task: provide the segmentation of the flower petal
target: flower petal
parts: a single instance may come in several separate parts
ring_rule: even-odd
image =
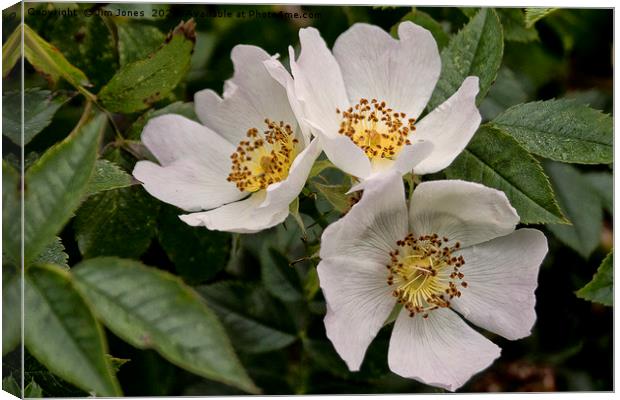
[[[307,121],[319,138],[321,147],[331,162],[343,171],[360,179],[365,179],[372,174],[372,170],[371,164],[365,153],[347,137],[342,135],[331,136],[324,133],[320,127],[309,121]]]
[[[452,310],[441,308],[430,312],[425,320],[420,314],[410,318],[407,311],[403,309],[396,320],[389,347],[388,363],[391,370],[401,376],[418,380],[427,384],[454,391],[460,387],[476,373],[486,368],[500,355],[501,349],[493,343],[471,328],[457,315]]]
[[[333,51],[341,69],[350,101],[355,104],[362,98],[375,98],[386,103],[396,111],[406,113],[410,117],[418,117],[428,102],[439,77],[441,69],[441,62],[436,42],[428,30],[408,21],[400,24],[398,29],[400,40],[393,39],[387,32],[376,26],[357,23],[337,38]]]
[[[141,135],[142,142],[164,167],[174,161],[191,159],[211,169],[226,171],[227,176],[231,166],[229,156],[235,151],[235,147],[210,129],[181,115],[169,114],[151,119],[146,125]]]
[[[432,142],[420,140],[412,143],[411,145],[406,145],[401,151],[396,160],[394,167],[404,175],[405,174],[412,171],[418,165],[433,154],[434,146]]]
[[[458,240],[463,248],[511,233],[519,221],[519,217],[503,192],[475,183],[457,180],[442,180],[421,183],[415,190],[410,201],[409,219],[412,232],[418,235],[431,234],[435,233],[441,237],[447,237],[452,245]]]
[[[251,128],[256,128],[262,131],[266,127],[264,120],[268,118],[274,121],[283,121],[293,126],[297,123],[291,110],[285,88],[268,73],[263,61],[273,59],[270,55],[259,47],[247,45],[238,45],[233,48],[231,55],[235,72],[233,77],[225,83],[224,99],[210,89],[197,92],[194,97],[196,113],[203,124],[213,129],[235,145],[246,138],[247,131]]]
[[[548,250],[546,237],[540,231],[532,229],[520,229],[508,235],[465,249],[460,254],[465,258],[465,264],[460,269],[468,286],[462,290],[462,296],[452,300],[452,307],[476,325],[512,340],[528,336],[536,319],[535,306],[536,299],[534,293],[537,286],[537,277],[540,266]]]
[[[322,235],[320,255],[322,259],[344,255],[352,259],[371,260],[385,266],[390,260],[389,252],[393,250],[397,241],[405,237],[407,233],[407,214],[403,183],[399,173],[395,171],[385,175],[385,179],[374,179],[367,186],[360,201],[341,219],[327,227]]]
[[[305,118],[321,129],[326,136],[338,136],[340,118],[336,112],[337,108],[344,109],[348,108],[349,104],[340,68],[334,57],[327,47],[318,30],[310,27],[300,29],[299,33],[301,48],[301,52],[296,62],[293,49],[289,47],[289,55],[291,70],[294,79],[296,96],[303,105]]]
[[[395,298],[391,296],[392,290],[386,281],[387,273],[384,265],[368,260],[339,256],[322,260],[317,267],[320,284],[327,303],[327,312],[324,320],[327,334],[337,352],[346,363],[351,371],[359,370],[367,348],[385,322],[395,304]]]
[[[464,149],[480,125],[481,117],[475,102],[479,90],[478,77],[472,76],[465,79],[459,90],[443,103],[417,123],[413,137],[417,140],[426,140],[432,142],[435,146],[432,154],[418,165],[414,170],[416,174],[425,174],[437,172],[449,166],[452,162]]]
[[[258,208],[265,199],[266,192],[262,190],[253,194],[248,198],[237,202],[224,205],[216,209],[210,211],[188,214],[179,216],[181,220],[192,226],[204,226],[211,230],[215,230],[239,233],[254,233],[274,226],[285,220],[289,213],[288,204],[285,208],[270,207]]]
[[[133,172],[134,177],[143,183],[143,186],[148,193],[162,201],[188,211],[195,211],[214,208],[242,198],[246,195],[233,186],[218,171],[209,169],[191,160],[179,160],[162,167],[149,161],[139,161],[135,166]]]
[[[288,207],[293,200],[298,196],[307,181],[308,175],[316,159],[321,152],[318,139],[314,139],[307,148],[302,151],[295,159],[290,168],[288,177],[284,180],[270,185],[267,189],[267,193],[266,198],[259,208],[270,207],[275,207],[279,208]]]

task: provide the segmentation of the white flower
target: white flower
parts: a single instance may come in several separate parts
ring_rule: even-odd
[[[455,311],[476,325],[511,340],[528,336],[536,318],[534,307],[538,269],[547,251],[546,238],[539,230],[514,228],[520,219],[503,193],[476,183],[452,180],[425,182],[416,187],[407,210],[402,180],[398,172],[392,171],[385,178],[370,181],[361,199],[346,216],[329,226],[323,233],[318,274],[327,305],[325,321],[327,336],[352,371],[359,370],[365,351],[396,305],[402,305],[391,336],[388,359],[390,369],[399,375],[453,391],[460,387],[474,374],[489,366],[500,354],[500,348],[465,323]]]
[[[283,68],[277,69],[279,62],[257,46],[238,45],[232,51],[231,56],[235,70],[233,78],[225,82],[223,99],[210,89],[195,94],[195,110],[202,124],[198,123],[179,115],[166,115],[149,120],[142,134],[142,141],[159,162],[139,161],[132,173],[152,196],[188,211],[202,211],[180,216],[183,221],[192,226],[205,226],[209,229],[243,233],[257,232],[282,222],[289,215],[289,205],[303,188],[310,170],[321,150],[316,139],[311,141],[307,129],[299,126],[288,99],[286,86],[291,86],[292,77],[282,74]],[[269,63],[272,69],[280,72],[279,83],[267,72],[264,63]]]
[[[469,76],[455,94],[421,120],[417,120],[430,98],[441,72],[441,62],[436,43],[429,31],[410,22],[403,22],[398,26],[399,41],[378,27],[366,24],[355,24],[336,40],[332,55],[316,28],[300,29],[301,52],[296,62],[293,48],[289,48],[291,69],[294,79],[294,92],[300,103],[302,116],[320,139],[323,149],[330,160],[342,170],[362,180],[376,176],[385,171],[394,168],[403,174],[412,171],[416,174],[432,173],[447,167],[465,147],[479,126],[481,118],[474,101],[479,89],[477,77]]]

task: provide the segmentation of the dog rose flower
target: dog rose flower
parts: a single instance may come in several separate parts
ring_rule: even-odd
[[[296,60],[293,48],[289,48],[291,69],[294,79],[295,95],[299,101],[304,119],[320,139],[323,149],[330,160],[342,170],[362,180],[370,178],[391,169],[406,173],[424,174],[436,172],[448,166],[465,147],[479,126],[481,117],[474,101],[479,89],[478,77],[468,76],[455,94],[419,121],[418,120],[433,92],[441,71],[441,62],[436,42],[429,31],[411,22],[402,22],[398,28],[399,41],[378,27],[366,24],[355,24],[336,40],[332,54],[317,29],[305,28],[300,30],[301,53]]]
[[[393,171],[386,174],[384,179],[374,179],[369,182],[360,201],[343,218],[329,226],[322,235],[318,274],[327,305],[327,313],[324,321],[328,338],[352,371],[359,370],[367,348],[396,306],[400,307],[390,341],[388,359],[390,369],[399,375],[453,391],[460,387],[474,374],[488,367],[500,354],[500,348],[465,323],[461,316],[478,326],[512,340],[528,336],[536,318],[534,306],[539,266],[547,252],[547,240],[539,230],[514,228],[520,219],[503,192],[474,183],[451,180],[424,182],[415,188],[408,210],[400,173]]]
[[[202,124],[179,115],[166,115],[149,120],[142,134],[142,141],[160,163],[141,161],[136,164],[133,174],[154,197],[192,213],[179,216],[189,225],[206,227],[213,230],[246,233],[256,232],[281,223],[289,215],[289,205],[302,190],[310,170],[321,150],[316,139],[311,141],[309,132],[298,124],[285,87],[268,73],[264,63],[280,64],[259,47],[239,45],[233,49],[231,56],[235,70],[234,77],[225,82],[223,98],[211,90],[199,91],[195,96],[195,110]]]

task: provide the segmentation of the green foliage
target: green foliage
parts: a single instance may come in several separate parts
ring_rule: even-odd
[[[317,189],[318,193],[328,201],[332,205],[334,209],[340,213],[344,213],[350,208],[350,204],[346,193],[351,187],[347,185],[328,185],[313,181],[312,186]]]
[[[502,67],[498,74],[497,79],[489,91],[487,96],[480,105],[480,109],[483,119],[492,119],[511,106],[525,102],[529,96],[520,79],[516,76],[514,72],[506,67]]]
[[[610,172],[589,172],[584,175],[589,182],[590,186],[600,198],[603,208],[611,214],[613,214],[613,176]]]
[[[133,62],[144,59],[162,45],[166,37],[157,27],[147,24],[119,19],[115,19],[118,35],[118,48],[120,64],[124,66]]]
[[[495,79],[502,60],[503,50],[503,38],[502,27],[496,12],[492,9],[482,8],[470,21],[466,26],[453,37],[441,53],[442,67],[441,75],[428,106],[429,110],[433,109],[449,98],[460,86],[467,76],[478,76],[480,80],[480,91],[477,97],[477,103],[481,102]]]
[[[41,398],[43,397],[43,393],[41,387],[33,380],[31,380],[26,386],[24,390],[24,397],[27,398]]]
[[[285,308],[274,299],[260,286],[243,282],[226,281],[202,287],[198,290],[206,299],[210,307],[215,311],[227,330],[235,347],[241,352],[256,353],[267,352],[284,348],[296,340],[295,334],[291,330],[288,314]]]
[[[40,132],[53,121],[52,119],[57,110],[71,97],[65,93],[59,92],[53,93],[47,90],[43,90],[39,88],[30,88],[23,91],[24,103],[23,144],[26,145]],[[21,101],[22,91],[8,91],[3,93],[2,99],[3,103],[3,118],[2,125],[3,134],[16,144],[22,146]]]
[[[101,132],[105,125],[105,115],[99,114],[88,122],[81,125],[64,140],[51,148],[28,169],[25,178],[25,184],[24,207],[29,211],[25,214],[24,225],[24,255],[27,263],[32,260],[53,240],[55,236],[71,217],[74,211],[80,203],[85,192],[94,167],[97,149]]]
[[[286,255],[274,248],[269,248],[260,252],[261,274],[263,282],[267,290],[274,296],[284,301],[290,302],[294,302],[303,300],[303,288],[299,276],[295,270],[295,266],[290,264]]]
[[[3,78],[7,76],[12,69],[20,58],[21,54],[21,36],[22,38],[21,25],[9,36],[3,45],[2,50],[2,58]]]
[[[576,251],[583,257],[587,259],[599,244],[602,227],[602,217],[601,202],[595,191],[591,189],[587,178],[575,168],[567,164],[549,162],[545,167],[551,178],[560,206],[567,218],[571,221],[572,225],[549,225],[548,228],[557,238]]]
[[[461,179],[480,183],[503,191],[517,211],[522,223],[530,224],[537,223],[565,223],[565,219],[556,202],[548,180],[537,160],[528,153],[513,139],[509,135],[487,126],[483,125],[474,136],[464,152],[460,154],[446,171],[446,176],[450,179]]]
[[[613,252],[610,252],[602,262],[593,278],[587,285],[577,291],[576,295],[581,298],[589,301],[599,303],[608,306],[613,306]]]
[[[7,392],[19,398],[22,398],[21,392],[21,387],[12,375],[3,378],[2,381],[2,390]]]
[[[107,348],[103,332],[84,301],[76,291],[67,272],[56,266],[49,264],[31,267],[26,275],[24,300],[27,316],[24,320],[24,333],[25,345],[30,353],[55,374],[83,389],[101,396],[121,396],[120,387],[105,356]]]
[[[2,165],[2,241],[3,257],[6,255],[16,266],[21,264],[21,216],[21,181],[19,173],[13,167],[3,160]]]
[[[116,164],[107,160],[101,159],[96,161],[94,171],[86,190],[86,195],[89,196],[100,192],[127,187],[135,184],[137,182],[133,178]]]
[[[179,218],[181,211],[171,206],[164,206],[158,220],[158,235],[159,241],[170,260],[174,263],[177,273],[187,282],[193,284],[202,283],[211,279],[226,266],[230,251],[231,238],[230,234],[206,229],[192,227],[183,222]]]
[[[195,41],[194,22],[181,23],[166,39],[166,43],[155,52],[152,56],[126,65],[102,88],[98,95],[99,100],[109,111],[125,113],[131,113],[143,110],[150,107],[154,103],[168,95],[174,89],[184,76],[190,67],[191,55]]]
[[[504,37],[505,41],[526,42],[538,40],[538,34],[535,28],[531,26],[526,26],[524,12],[518,8],[502,8],[496,10],[500,18],[503,27]]]
[[[401,21],[392,27],[390,32],[392,36],[397,37],[398,29],[400,22],[410,21],[430,31],[436,41],[440,51],[447,45],[450,39],[448,34],[444,30],[441,24],[434,19],[428,14],[414,8],[402,18]]]
[[[144,266],[138,262],[108,257],[84,261],[73,269],[74,278],[82,294],[88,299],[98,315],[111,330],[128,342],[141,349],[153,348],[169,361],[201,376],[231,385],[251,393],[258,392],[236,357],[225,331],[215,315],[195,292],[171,274]]]
[[[76,88],[80,88],[84,86],[90,86],[90,82],[84,73],[79,69],[70,63],[60,51],[55,47],[47,42],[34,31],[28,25],[24,25],[24,48],[25,56],[33,67],[46,76],[50,82],[55,83],[62,77],[68,82]]]
[[[594,164],[599,163],[611,163],[613,159],[613,126],[611,116],[569,100],[548,100],[516,105],[498,116],[492,121],[492,125],[508,133],[530,152],[553,160],[572,163]]]
[[[151,109],[146,112],[137,119],[127,131],[126,134],[127,138],[132,139],[139,140],[142,132],[147,122],[151,119],[161,115],[170,114],[176,114],[184,116],[195,121],[199,121],[194,110],[194,102],[174,102],[160,109],[155,110]]]
[[[68,256],[65,251],[65,248],[60,237],[56,237],[36,258],[32,263],[43,264],[54,264],[61,267],[65,269],[69,269],[68,260]]]
[[[527,28],[533,27],[536,22],[542,19],[558,9],[559,8],[525,8],[525,23]]]
[[[139,257],[148,247],[156,232],[156,225],[159,203],[145,192],[143,188],[138,186],[134,186],[115,190],[106,191],[89,197],[82,205],[77,212],[75,222],[76,239],[81,253],[86,258],[108,255],[113,255],[123,257]]]
[[[21,340],[21,276],[19,271],[15,268],[5,264],[2,269],[2,356],[16,348],[19,344]]]

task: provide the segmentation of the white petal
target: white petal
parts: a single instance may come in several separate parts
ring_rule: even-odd
[[[181,215],[180,219],[192,226],[204,226],[211,230],[215,230],[239,233],[254,233],[274,226],[284,221],[289,213],[288,204],[285,208],[270,207],[258,208],[265,199],[266,192],[262,190],[253,194],[247,199],[233,203],[227,204],[216,209],[210,211]]]
[[[351,371],[359,370],[367,348],[385,322],[395,304],[395,298],[391,296],[391,289],[387,282],[387,272],[384,265],[361,259],[351,259],[345,256],[323,259],[317,267],[320,284],[327,303],[327,312],[324,320],[327,334],[337,352],[346,363]]]
[[[365,24],[355,24],[339,37],[334,46],[334,54],[341,68],[347,92],[351,103],[355,104],[362,98],[374,98],[386,102],[388,106],[399,112],[403,112],[415,118],[422,112],[432,93],[441,71],[441,62],[436,42],[429,31],[408,21],[400,24],[398,29],[400,40],[395,40],[386,32],[376,26]]]
[[[246,196],[233,185],[226,181],[226,177],[221,175],[218,171],[207,168],[189,159],[176,161],[163,167],[149,161],[139,161],[135,166],[133,172],[134,177],[143,183],[145,190],[153,196],[164,202],[174,205],[186,211],[195,211],[213,208],[242,198]]]
[[[513,340],[528,336],[536,319],[535,306],[536,299],[534,293],[537,286],[537,277],[540,266],[548,250],[546,237],[539,231],[532,229],[520,229],[507,236],[494,239],[488,242],[465,249],[460,254],[465,258],[465,265],[461,267],[461,272],[465,275],[464,279],[469,285],[461,290],[462,296],[453,300],[452,307],[470,321],[483,328]]]
[[[429,157],[416,166],[415,174],[425,174],[437,172],[449,166],[452,162],[464,149],[480,125],[481,117],[475,102],[476,96],[479,90],[478,77],[471,76],[465,79],[463,83],[456,93],[417,123],[413,138],[420,140],[426,140],[434,143],[434,150]]]
[[[324,134],[330,136],[338,136],[340,118],[336,112],[337,108],[344,109],[348,108],[349,104],[340,68],[334,57],[327,47],[318,30],[310,27],[300,29],[299,33],[301,48],[300,57],[295,61],[294,50],[289,47],[289,54],[291,70],[294,78],[296,96],[303,106],[305,118],[321,128]]]
[[[204,126],[183,116],[172,114],[168,114],[151,119],[146,125],[141,135],[142,142],[157,159],[161,165],[165,166],[175,161],[191,159],[211,169],[227,170],[226,175],[230,172],[231,163],[229,157],[235,150],[235,147],[216,133]]]
[[[310,128],[304,120],[305,116],[303,112],[303,108],[295,92],[295,84],[290,74],[278,60],[270,59],[263,62],[269,74],[283,86],[286,90],[288,99],[292,110],[301,129],[304,148],[309,145],[311,137]]]
[[[259,207],[275,207],[279,208],[286,207],[298,196],[307,181],[308,175],[316,159],[321,152],[318,139],[314,139],[307,148],[302,151],[295,159],[290,168],[288,177],[283,181],[272,184],[267,189],[267,194],[264,203]]]
[[[460,317],[446,307],[430,311],[426,320],[420,314],[409,318],[408,311],[404,310],[399,314],[390,340],[388,362],[390,369],[397,374],[407,378],[415,379],[430,385],[439,387],[452,391],[456,390],[469,380],[471,376],[486,368],[500,355],[501,349],[466,324]]]
[[[458,240],[462,247],[484,242],[491,239],[511,233],[519,221],[519,217],[503,192],[475,183],[456,180],[443,180],[439,181],[424,182],[417,186],[410,201],[410,224],[412,232],[417,235],[431,234],[435,233],[442,237],[447,237],[451,244]]]
[[[259,47],[246,45],[238,45],[233,48],[231,55],[235,71],[233,78],[226,82],[223,100],[218,94],[211,90],[198,91],[195,95],[195,106],[196,112],[202,123],[216,131],[235,145],[246,138],[247,131],[252,128],[257,128],[260,132],[266,128],[264,120],[268,118],[275,121],[283,121],[293,126],[297,123],[290,107],[285,88],[268,73],[263,61],[272,59],[270,55]]]
[[[364,152],[347,137],[343,135],[339,135],[331,136],[323,133],[323,130],[309,121],[309,125],[311,126],[318,137],[322,148],[329,160],[341,170],[360,179],[365,179],[372,174],[372,169],[370,161]]]
[[[403,184],[400,174],[395,171],[385,175],[385,179],[374,179],[367,186],[360,201],[341,219],[327,227],[322,235],[320,255],[322,259],[346,255],[352,259],[365,259],[385,265],[390,261],[389,252],[395,248],[397,241],[403,239],[407,234],[407,214]]]
[[[415,141],[410,145],[406,145],[401,151],[396,160],[394,167],[402,173],[403,175],[413,170],[418,165],[433,154],[434,146],[432,142],[428,141]]]

